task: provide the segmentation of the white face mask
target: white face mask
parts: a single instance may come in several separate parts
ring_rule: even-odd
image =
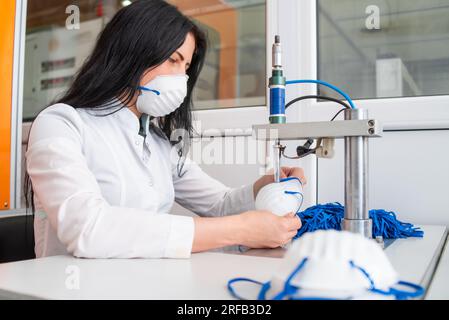
[[[228,282],[228,289],[234,297],[241,298],[233,287],[233,283],[243,281],[261,284],[261,288],[258,298],[279,300],[287,299],[405,299],[418,297],[424,295],[424,289],[419,285],[399,280],[398,275],[385,252],[374,240],[365,238],[361,235],[346,231],[326,230],[320,230],[307,233],[291,245],[269,282],[262,283],[255,280],[240,277],[232,279]]]
[[[187,94],[187,82],[189,77],[184,74],[179,75],[160,75],[149,82],[143,87],[137,87],[143,92],[138,97],[136,105],[138,111],[155,117],[161,117],[170,114],[178,108],[184,100]]]
[[[267,210],[279,216],[283,216],[291,212],[296,213],[300,210],[303,200],[302,184],[298,178],[289,177],[284,179],[279,183],[272,183],[265,186],[258,192],[255,201],[255,208],[258,210]]]

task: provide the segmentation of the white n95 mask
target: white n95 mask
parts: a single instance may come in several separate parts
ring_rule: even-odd
[[[302,205],[303,199],[302,185],[300,180],[295,177],[290,177],[281,180],[279,183],[272,183],[265,186],[259,190],[255,200],[255,206],[256,210],[267,210],[279,216],[283,216],[291,212],[296,214],[300,209]]]
[[[398,280],[398,276],[383,250],[374,240],[365,238],[364,236],[346,231],[326,230],[319,230],[304,235],[293,243],[269,282],[261,283],[250,279],[242,278],[229,281],[228,288],[233,296],[240,298],[236,293],[233,287],[233,282],[246,281],[260,284],[262,287],[257,298],[279,300],[288,299],[405,299],[419,297],[424,293],[424,289],[418,285]],[[412,290],[404,291],[405,286]]]
[[[141,95],[138,96],[136,105],[139,112],[147,114],[154,117],[161,117],[171,113],[180,107],[187,94],[187,82],[189,77],[184,74],[179,75],[159,75],[142,87],[138,87],[141,91]]]

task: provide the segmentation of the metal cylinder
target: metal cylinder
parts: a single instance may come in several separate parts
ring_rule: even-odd
[[[372,238],[372,222],[369,217],[368,196],[368,137],[344,137],[345,145],[345,208],[344,217],[341,222],[342,230],[348,231],[361,234],[368,238]],[[368,115],[366,110],[358,109],[346,109],[344,115],[346,120],[362,120],[367,119]]]
[[[280,41],[280,36],[278,35],[276,36],[275,37],[275,42],[272,47],[272,64],[273,68],[281,68],[282,66],[282,49]]]
[[[270,111],[269,122],[273,124],[286,123],[285,106],[285,88],[286,80],[283,75],[282,64],[282,50],[280,40],[280,36],[276,34],[275,38],[275,42],[272,48],[272,75],[269,79],[270,97]]]
[[[278,183],[280,182],[281,168],[280,170],[281,149],[282,147],[279,140],[278,140],[274,143],[273,148],[273,160],[274,178],[274,182]]]

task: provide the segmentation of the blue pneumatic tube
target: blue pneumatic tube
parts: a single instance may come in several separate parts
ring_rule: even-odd
[[[316,80],[307,79],[303,80],[290,80],[285,82],[286,85],[294,84],[311,83],[322,85],[327,87],[330,88],[338,93],[346,99],[350,105],[352,109],[356,109],[356,107],[351,99],[348,94],[347,94],[337,87],[331,84],[321,80]]]

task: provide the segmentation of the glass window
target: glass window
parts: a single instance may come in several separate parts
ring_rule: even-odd
[[[265,47],[265,0],[205,0],[183,1],[173,0],[169,2],[177,6],[182,12],[191,17],[207,31],[210,45],[205,65],[194,94],[196,108],[201,109],[265,105],[266,54]],[[31,120],[44,108],[67,89],[77,71],[91,51],[102,28],[119,9],[131,3],[131,0],[100,0],[96,1],[86,0],[28,0],[25,57],[23,116],[25,121]],[[78,11],[79,27],[76,26]]]
[[[390,97],[425,96],[449,94],[449,0],[430,0],[426,1],[416,0],[318,0],[318,74],[320,79],[330,82],[344,89],[353,98],[364,99]],[[320,92],[332,96],[337,95],[322,87]]]
[[[93,48],[97,37],[107,19],[105,11],[112,15],[118,8],[110,3],[107,7],[99,6],[98,1],[46,0],[28,0],[27,11],[25,54],[24,87],[23,116],[25,121],[32,120],[38,112],[50,104],[56,97],[64,92],[70,84],[76,71],[80,68],[83,62]],[[79,22],[79,26],[75,25]]]
[[[265,14],[266,0],[198,0],[194,1],[170,0],[169,2],[174,4],[184,13],[193,19],[207,31],[209,40],[209,50],[204,69],[198,83],[194,97],[196,101],[195,105],[197,109],[207,109],[233,107],[262,106],[266,104],[266,21]]]

